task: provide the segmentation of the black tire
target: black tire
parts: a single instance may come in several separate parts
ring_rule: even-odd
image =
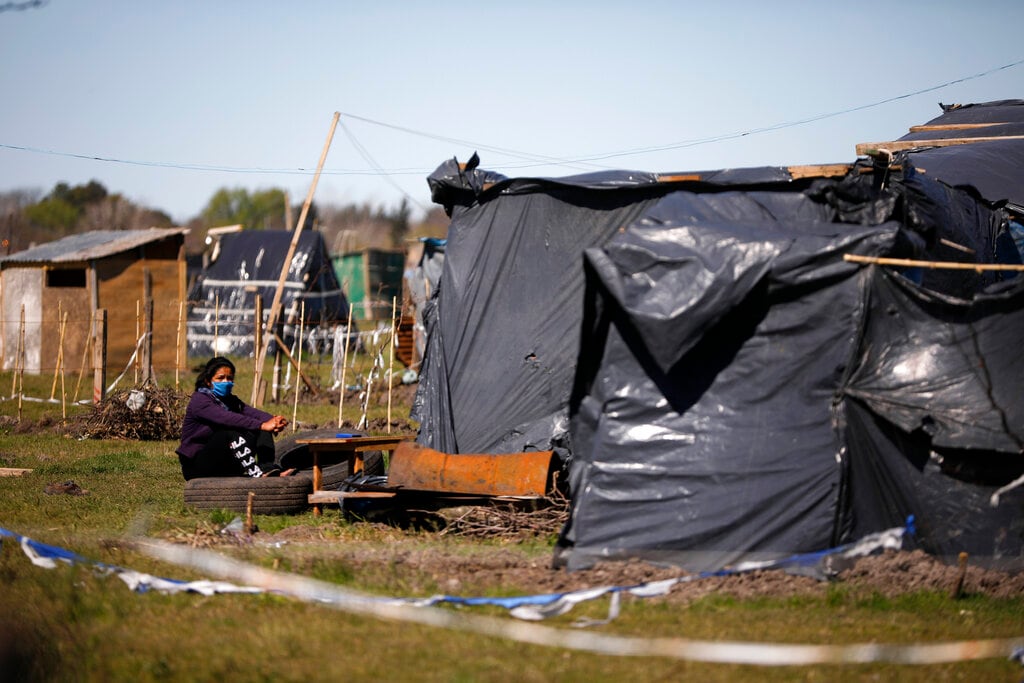
[[[186,505],[200,509],[222,509],[240,512],[247,511],[249,491],[254,492],[253,505],[253,514],[285,514],[305,511],[309,506],[308,497],[312,490],[311,478],[290,476],[261,478],[230,477],[196,478],[185,483],[184,500]]]

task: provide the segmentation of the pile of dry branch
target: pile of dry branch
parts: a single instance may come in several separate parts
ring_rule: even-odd
[[[538,537],[549,537],[559,533],[568,519],[569,499],[556,490],[551,496],[524,504],[519,502],[499,503],[457,509],[457,515],[445,515],[445,525],[439,534],[481,538],[524,539]]]
[[[182,420],[190,396],[172,389],[147,386],[142,388],[121,390],[111,394],[95,406],[93,411],[78,418],[69,431],[78,438],[149,440],[174,440],[180,438]]]

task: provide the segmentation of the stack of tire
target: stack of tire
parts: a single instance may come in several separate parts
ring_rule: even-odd
[[[276,460],[283,470],[295,468],[297,473],[286,477],[253,478],[245,477],[215,477],[191,479],[184,486],[184,502],[188,506],[200,509],[221,509],[239,512],[247,511],[250,491],[253,495],[253,514],[292,514],[305,511],[309,506],[308,497],[312,490],[312,455],[307,446],[296,442],[305,439],[335,437],[337,430],[324,429],[290,433],[275,443]],[[321,463],[321,489],[329,490],[338,488],[348,476],[346,461]],[[377,451],[364,454],[364,474],[380,475],[384,473],[384,461],[381,453]]]

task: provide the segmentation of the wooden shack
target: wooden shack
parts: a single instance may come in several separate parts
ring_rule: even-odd
[[[175,366],[185,364],[184,335],[178,333],[179,305],[186,296],[185,228],[155,229],[118,231],[90,231],[39,245],[0,259],[0,358],[5,370],[17,368],[19,347],[24,343],[24,370],[29,373],[54,372],[58,366],[57,359],[63,347],[63,367],[70,372],[78,371],[85,364],[91,369],[91,354],[85,354],[96,310],[107,310],[107,367],[112,379],[129,367],[145,322],[146,299],[153,299],[153,337],[151,365],[157,375],[174,372]],[[62,339],[60,322],[66,312],[67,321]],[[24,328],[24,341],[19,340]]]

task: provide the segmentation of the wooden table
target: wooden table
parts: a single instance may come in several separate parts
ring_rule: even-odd
[[[341,454],[346,459],[348,476],[364,468],[362,453],[369,451],[393,451],[400,443],[412,440],[416,437],[409,435],[401,436],[360,436],[325,438],[299,439],[295,443],[307,445],[313,457],[313,491],[311,501],[320,490],[322,481],[322,471],[320,463],[320,454]],[[314,517],[321,514],[321,502],[313,501]]]

